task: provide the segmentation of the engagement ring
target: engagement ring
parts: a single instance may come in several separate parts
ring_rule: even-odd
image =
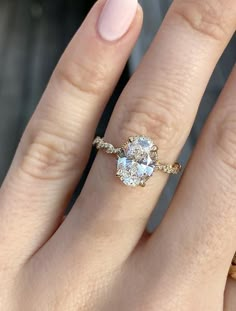
[[[94,140],[93,145],[95,145],[97,149],[101,149],[109,154],[113,154],[117,156],[117,176],[125,185],[134,187],[139,186],[144,187],[149,178],[153,175],[154,171],[161,171],[168,174],[178,174],[181,170],[181,165],[178,163],[174,163],[173,165],[161,163],[158,158],[158,148],[150,138],[143,136],[136,136],[134,137],[130,137],[127,143],[125,143],[121,148],[115,148],[112,144],[105,142],[103,138],[98,137]]]

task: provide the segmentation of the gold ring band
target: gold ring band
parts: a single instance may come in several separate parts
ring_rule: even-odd
[[[93,143],[97,149],[101,149],[109,154],[113,154],[117,156],[117,173],[116,175],[125,185],[134,187],[139,186],[144,187],[148,179],[153,175],[154,171],[161,171],[168,174],[178,174],[181,170],[181,165],[178,163],[174,163],[173,165],[161,163],[158,158],[158,148],[150,138],[143,136],[136,136],[132,137],[129,137],[129,140],[122,147],[116,148],[111,144],[104,141],[104,139],[100,137],[96,137]]]

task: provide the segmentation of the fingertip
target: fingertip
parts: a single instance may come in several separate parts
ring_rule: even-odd
[[[138,4],[137,0],[107,0],[103,7],[98,20],[97,27],[98,32],[101,38],[107,41],[113,42],[121,39],[131,29],[133,24],[136,19],[137,15],[140,15],[140,7]]]

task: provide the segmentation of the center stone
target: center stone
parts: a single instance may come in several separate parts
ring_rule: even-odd
[[[138,136],[140,137],[135,137],[122,148],[122,153],[118,156],[117,167],[117,174],[123,183],[126,185],[135,187],[140,185],[144,186],[146,182],[153,174],[157,157],[157,152],[153,150],[154,144],[152,140],[148,138],[143,136]]]

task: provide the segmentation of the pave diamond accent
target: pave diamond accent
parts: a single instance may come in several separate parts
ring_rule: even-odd
[[[118,156],[117,167],[117,175],[125,185],[131,186],[135,187],[140,185],[145,186],[146,181],[153,175],[156,164],[157,156],[157,149],[152,140],[144,136],[139,136],[130,138],[130,141],[123,146],[122,151]]]

